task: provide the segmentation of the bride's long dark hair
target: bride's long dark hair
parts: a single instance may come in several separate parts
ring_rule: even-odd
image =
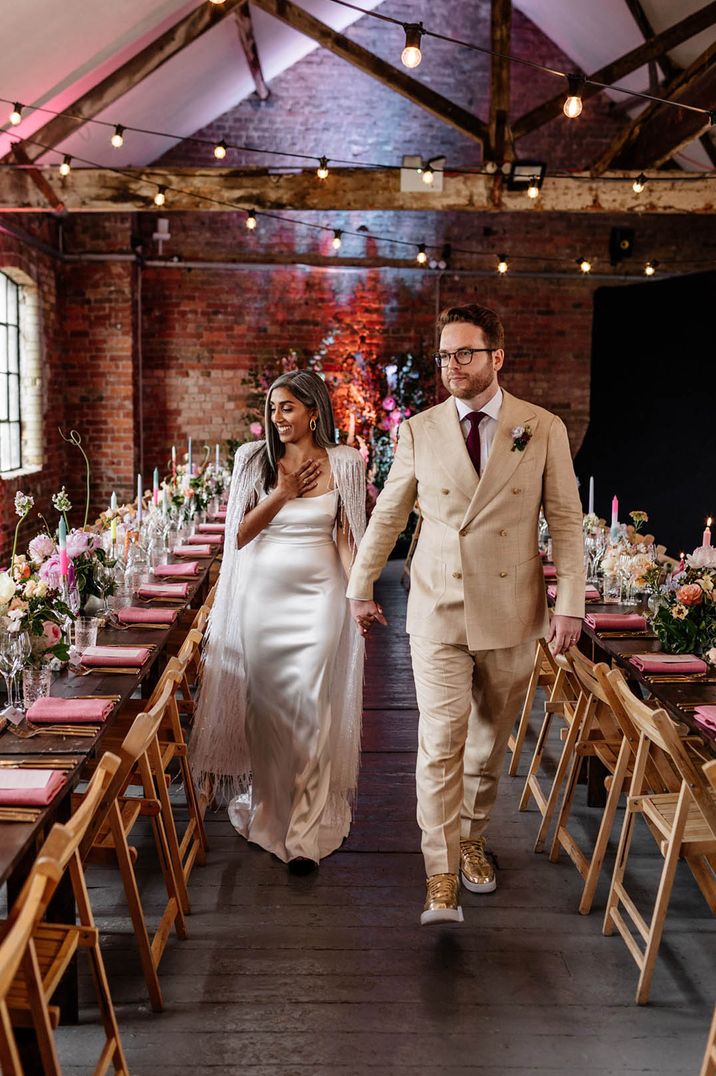
[[[264,487],[267,491],[276,484],[278,473],[278,463],[285,453],[285,446],[281,441],[271,416],[271,399],[273,391],[281,386],[287,388],[295,398],[307,408],[316,412],[316,428],[312,435],[316,444],[319,448],[332,448],[335,444],[335,426],[331,400],[323,379],[311,370],[294,370],[279,376],[271,385],[266,397],[264,423],[266,433],[264,467]]]

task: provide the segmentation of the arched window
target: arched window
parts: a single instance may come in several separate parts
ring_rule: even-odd
[[[20,286],[4,273],[0,271],[0,473],[22,469],[22,439],[20,345]]]

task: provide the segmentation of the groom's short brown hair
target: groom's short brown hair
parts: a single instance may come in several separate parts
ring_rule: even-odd
[[[488,346],[493,349],[504,349],[504,328],[499,316],[491,309],[476,303],[472,303],[461,306],[445,307],[438,317],[437,326],[438,338],[447,324],[454,323],[468,323],[473,324],[482,329]]]

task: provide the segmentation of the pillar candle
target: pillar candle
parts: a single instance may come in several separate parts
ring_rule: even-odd
[[[187,469],[187,473],[190,477],[192,474],[192,439],[190,436],[188,439],[188,450]]]
[[[172,445],[171,451],[172,471],[173,476],[176,477],[177,467],[177,457],[176,446]]]
[[[589,494],[588,511],[590,515],[594,515],[594,477],[590,475],[589,486]]]
[[[140,528],[142,521],[142,509],[143,487],[141,474],[137,474],[137,527]]]
[[[117,510],[118,504],[117,499],[116,492],[113,491],[111,496],[110,503],[110,510],[115,511]]]
[[[612,511],[611,522],[612,526],[618,525],[619,509],[619,504],[617,496],[615,495],[612,501]]]
[[[58,532],[58,537],[60,565],[60,571],[62,577],[68,577],[68,558],[66,546],[67,529],[64,516],[60,516]]]
[[[155,466],[153,474],[153,502],[155,506],[158,505],[159,495],[159,470]]]
[[[710,528],[712,523],[712,518],[708,516],[706,528],[703,533],[702,544],[704,546],[711,546],[711,532]]]

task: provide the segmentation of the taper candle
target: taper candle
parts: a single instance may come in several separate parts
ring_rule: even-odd
[[[590,475],[589,486],[589,490],[588,513],[592,516],[594,513],[594,477]]]
[[[60,574],[64,577],[68,577],[68,558],[66,545],[67,533],[67,529],[64,517],[61,515],[59,520],[58,535],[59,554],[60,566]]]
[[[348,428],[347,443],[350,447],[355,443],[356,420],[355,413],[351,410],[349,413],[348,422]]]
[[[153,502],[155,506],[158,505],[159,495],[159,471],[157,467],[155,467],[153,473]]]
[[[190,436],[188,439],[188,448],[187,469],[187,473],[191,478],[192,472],[192,439]]]
[[[702,544],[704,546],[711,546],[711,530],[712,518],[708,516],[706,527],[703,533]]]
[[[110,503],[110,511],[116,511],[118,506],[116,492],[113,491],[111,496]]]
[[[176,477],[177,469],[177,453],[176,446],[172,444],[171,453],[171,457],[172,473],[174,477]]]
[[[619,511],[619,502],[617,496],[615,495],[612,501],[612,511],[611,522],[612,526],[618,525]]]
[[[220,444],[216,442],[215,451],[215,466],[218,473],[220,466]]]
[[[142,510],[143,488],[142,476],[138,473],[137,478],[137,528],[141,527],[142,521]]]

